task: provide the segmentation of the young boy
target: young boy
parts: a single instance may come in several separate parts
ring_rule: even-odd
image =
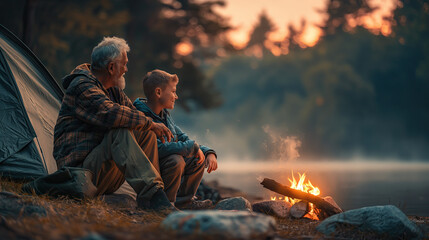
[[[146,74],[143,80],[143,84],[144,92],[147,98],[137,98],[134,103],[135,107],[147,116],[152,118],[154,122],[163,123],[169,128],[174,137],[171,142],[165,141],[163,144],[158,137],[159,163],[159,168],[164,184],[164,189],[170,202],[174,202],[176,207],[183,209],[197,209],[208,208],[212,205],[210,200],[202,201],[196,201],[194,196],[203,176],[205,165],[208,173],[217,169],[217,157],[215,151],[209,148],[199,144],[189,138],[174,122],[167,109],[174,109],[175,102],[178,98],[176,88],[179,81],[177,75],[173,75],[161,70],[154,70]],[[154,163],[155,167],[158,164]]]

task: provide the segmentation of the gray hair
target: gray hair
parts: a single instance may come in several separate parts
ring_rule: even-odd
[[[102,70],[107,69],[108,64],[113,61],[120,57],[123,51],[129,52],[130,48],[125,40],[121,38],[115,37],[105,37],[93,50],[91,56],[91,68],[95,70]]]

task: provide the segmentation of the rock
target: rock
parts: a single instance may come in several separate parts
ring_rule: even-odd
[[[290,209],[290,215],[295,218],[301,218],[306,214],[308,213],[309,209],[309,203],[305,201],[302,201],[294,203]]]
[[[44,207],[33,204],[34,203],[24,201],[20,196],[13,193],[7,192],[0,192],[0,216],[16,218],[20,216],[46,216],[47,212]]]
[[[215,207],[215,209],[220,210],[246,210],[251,211],[252,209],[252,207],[249,201],[246,199],[242,197],[235,197],[231,198],[225,199],[217,203],[217,204]]]
[[[108,239],[95,232],[92,232],[87,235],[78,239],[79,240],[106,240]]]
[[[252,207],[253,211],[258,212],[277,217],[282,218],[287,218],[289,215],[289,211],[292,205],[290,202],[285,201],[281,200],[276,200],[278,201],[266,201],[258,202],[252,205]]]
[[[274,233],[276,229],[276,223],[273,217],[258,213],[253,213],[246,211],[228,211],[206,210],[199,211],[189,211],[175,212],[171,214],[162,222],[161,226],[166,229],[178,231],[183,234],[194,234],[233,238],[249,239],[252,237],[265,235],[270,235]]]
[[[199,186],[197,190],[196,195],[198,198],[199,199],[204,200],[208,199],[212,201],[213,204],[217,203],[221,198],[219,191],[215,189],[210,187],[203,181],[202,181]]]
[[[125,194],[107,194],[109,195],[104,195],[99,198],[109,205],[116,208],[130,208],[134,209],[137,208],[137,203],[135,199],[129,195]]]
[[[326,219],[318,225],[316,229],[324,234],[328,235],[335,232],[337,225],[343,223],[354,225],[360,230],[365,231],[371,231],[380,234],[389,234],[392,238],[405,239],[420,239],[423,235],[420,229],[411,221],[407,217],[400,209],[392,205],[388,205],[384,206],[380,206],[366,207],[345,212],[334,215]]]

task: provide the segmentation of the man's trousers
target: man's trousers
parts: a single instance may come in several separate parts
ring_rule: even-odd
[[[158,166],[155,167],[151,162],[158,163],[158,150],[156,136],[153,131],[138,132],[138,134],[134,134],[131,130],[123,128],[119,128],[110,130],[99,145],[92,150],[83,162],[83,168],[93,171],[94,175],[93,182],[97,189],[97,195],[107,194],[115,192],[126,180],[137,194],[137,201],[148,201],[157,190],[164,187],[162,179],[158,171]]]

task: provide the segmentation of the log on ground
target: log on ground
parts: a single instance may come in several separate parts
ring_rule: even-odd
[[[322,198],[309,193],[308,193],[285,186],[273,180],[265,177],[261,184],[264,187],[272,191],[285,196],[298,199],[304,200],[312,203],[319,209],[324,213],[318,215],[320,220],[321,219],[343,212],[341,209],[334,206]]]

